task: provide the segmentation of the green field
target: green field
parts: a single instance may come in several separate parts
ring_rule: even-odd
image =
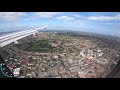
[[[56,34],[55,38],[56,36],[56,38],[69,39],[76,39],[77,37],[76,36],[72,36],[65,34]]]
[[[36,51],[43,52],[50,51],[52,48],[48,41],[49,40],[38,40],[40,41],[36,41],[27,43],[27,47],[23,49],[25,50],[23,51]]]

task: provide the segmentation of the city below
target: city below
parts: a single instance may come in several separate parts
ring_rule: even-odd
[[[87,33],[80,33],[71,31],[59,31],[55,30],[57,31],[41,31],[37,33],[33,36],[33,35],[28,36],[19,40],[18,39],[18,44],[12,43],[3,47],[0,52],[3,59],[5,63],[10,70],[16,78],[104,78],[108,76],[116,66],[118,64],[120,57],[120,39],[117,37],[102,35]],[[3,70],[4,72],[4,67]]]

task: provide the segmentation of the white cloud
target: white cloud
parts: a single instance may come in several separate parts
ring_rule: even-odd
[[[112,25],[115,24],[111,22],[107,22],[102,24],[108,25]]]
[[[56,18],[60,20],[66,20],[64,21],[69,20],[74,20],[74,18],[73,17],[65,16],[61,16]]]
[[[87,18],[85,16],[81,16],[81,15],[76,14],[72,16],[75,16],[73,17],[80,18]]]
[[[40,18],[50,18],[56,16],[54,15],[58,15],[62,13],[60,12],[35,12],[35,15]]]
[[[99,21],[108,20],[120,20],[120,14],[119,14],[115,16],[94,16],[88,17],[88,20],[101,20]]]
[[[82,24],[86,22],[83,20],[79,21],[75,21],[72,23],[77,24]]]
[[[16,20],[20,20],[22,16],[27,16],[27,18],[23,18],[21,19],[27,21],[30,20],[34,20],[40,18],[50,18],[55,16],[61,14],[61,12],[35,12],[31,14],[30,15],[24,12],[0,12],[0,20],[4,20],[8,21],[9,20],[14,20],[12,21]]]
[[[0,19],[5,20],[16,20],[20,19],[20,17],[27,15],[23,12],[0,12]]]

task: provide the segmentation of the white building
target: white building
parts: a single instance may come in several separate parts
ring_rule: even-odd
[[[15,68],[13,73],[16,78],[20,73],[20,68]]]

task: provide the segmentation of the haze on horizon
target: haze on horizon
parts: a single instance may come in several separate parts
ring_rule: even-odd
[[[38,27],[42,25],[48,25],[47,31],[48,30],[69,30],[76,31],[91,32],[110,35],[120,36],[120,12],[0,12],[0,32],[3,32],[16,31],[28,29]]]

